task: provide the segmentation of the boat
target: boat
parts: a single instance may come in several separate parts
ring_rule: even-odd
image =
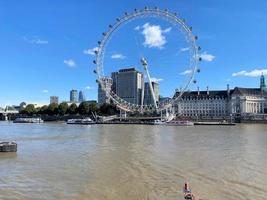
[[[12,122],[15,123],[43,123],[44,121],[40,118],[17,118]]]
[[[166,122],[158,119],[154,121],[153,124],[156,125],[166,125]]]
[[[192,126],[195,124],[193,122],[186,120],[179,120],[177,121],[171,121],[166,123],[167,125],[174,126]]]
[[[190,187],[189,189],[189,184],[186,182],[185,182],[183,190],[184,194],[184,199],[187,200],[195,200],[195,197],[193,193],[192,194]]]
[[[194,124],[193,122],[186,120],[170,121],[166,121],[168,122],[160,120],[156,120],[152,123],[155,125],[159,125],[174,126],[193,126]]]
[[[67,124],[75,124],[86,125],[95,124],[95,120],[94,122],[91,118],[86,118],[82,119],[69,119],[67,120]]]

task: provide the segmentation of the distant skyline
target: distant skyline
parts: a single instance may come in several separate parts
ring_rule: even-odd
[[[208,85],[210,90],[225,89],[227,84],[232,88],[236,86],[243,87],[259,87],[261,74],[267,75],[267,61],[266,57],[267,47],[267,15],[266,11],[267,1],[261,0],[255,2],[238,0],[234,1],[228,0],[219,1],[205,0],[200,1],[188,0],[173,1],[169,0],[164,1],[138,0],[90,1],[58,0],[53,2],[28,0],[22,1],[0,1],[0,17],[1,21],[0,32],[0,70],[2,83],[0,87],[1,96],[0,101],[0,106],[18,104],[22,102],[49,103],[49,96],[59,96],[60,100],[69,100],[69,93],[71,89],[83,90],[88,100],[97,98],[97,90],[96,77],[94,73],[93,54],[101,35],[116,18],[122,16],[125,11],[132,12],[135,8],[143,10],[144,6],[166,8],[171,12],[178,12],[193,29],[194,34],[199,37],[198,43],[202,48],[201,54],[204,61],[200,64],[201,72],[197,77],[198,84],[190,86],[190,90],[196,90],[198,86],[204,91]],[[158,59],[157,55],[175,53],[181,54],[188,51],[188,47],[183,45],[175,47],[171,42],[175,32],[171,26],[153,21],[141,21],[137,24],[132,24],[131,32],[136,31],[139,42],[144,50],[152,51],[149,62],[155,67],[153,78],[161,81],[160,91],[168,93],[167,72],[156,68],[172,65],[162,59]],[[125,43],[128,39],[128,32],[122,31],[119,39],[114,37],[114,41],[120,41],[116,46],[111,43],[106,55],[106,64],[113,67],[115,72],[119,67],[124,68],[138,65],[139,61],[133,55],[138,56],[130,44]],[[180,78],[188,74],[188,69],[178,69],[176,78]],[[113,69],[107,67],[107,74]]]

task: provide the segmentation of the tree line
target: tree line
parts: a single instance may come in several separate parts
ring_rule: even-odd
[[[67,105],[69,104],[65,102],[59,103],[61,104],[52,103],[48,105],[43,105],[45,106],[35,108],[34,104],[29,104],[24,108],[21,109],[19,113],[23,115],[29,115],[27,116],[38,115],[47,115],[54,116],[75,115],[86,115],[84,116],[92,115],[92,113],[96,113],[100,115],[113,115],[119,113],[119,112],[115,105],[113,104],[106,104],[106,103],[99,106],[95,103],[83,102],[81,102],[78,107],[75,103],[70,104],[72,105]]]

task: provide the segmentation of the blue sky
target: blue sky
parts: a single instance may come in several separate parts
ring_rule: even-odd
[[[177,1],[169,0],[119,0],[101,1],[97,0],[85,1],[64,0],[48,1],[16,1],[11,0],[7,1],[0,1],[0,70],[2,83],[0,87],[0,105],[17,104],[23,101],[48,103],[50,95],[58,95],[61,101],[69,99],[69,93],[70,89],[84,90],[87,99],[97,99],[97,86],[95,82],[96,77],[92,72],[94,68],[92,61],[94,57],[90,55],[90,49],[97,47],[97,42],[107,27],[126,11],[131,12],[135,8],[154,7],[167,8],[171,11],[180,13],[189,25],[193,27],[193,33],[199,37],[198,43],[202,48],[202,53],[206,54],[205,61],[200,64],[201,72],[197,77],[198,84],[190,86],[192,91],[199,86],[202,90],[208,86],[212,89],[224,89],[228,83],[232,87],[236,86],[247,87],[259,87],[259,76],[262,72],[267,75],[267,15],[266,11],[267,2],[263,0],[252,1],[230,0],[200,0],[181,0]],[[119,32],[114,37],[109,45],[105,59],[106,65],[105,70],[107,74],[111,70],[126,66],[139,65],[137,46],[145,52],[152,66],[151,71],[153,77],[164,80],[159,84],[163,95],[168,95],[169,84],[177,79],[182,79],[179,73],[187,69],[182,67],[178,69],[171,66],[182,61],[185,57],[181,56],[176,60],[173,56],[177,54],[181,55],[180,49],[187,47],[177,39],[177,48],[174,44],[176,31],[173,27],[170,31],[162,32],[172,26],[164,22],[147,19],[134,22],[126,26]],[[148,22],[150,26],[159,26],[165,39],[163,46],[160,40],[157,46],[149,48],[149,42],[145,45],[145,37],[142,33],[144,24]],[[138,45],[134,44],[133,37],[128,40],[127,29],[132,33],[136,32],[137,41]],[[170,72],[178,74],[172,78],[168,78]],[[171,67],[161,71],[159,67],[166,66]],[[140,26],[141,30],[134,30],[135,26]],[[159,59],[158,55],[162,55],[162,59]],[[176,82],[172,87],[176,87]],[[161,44],[164,48],[160,49]]]

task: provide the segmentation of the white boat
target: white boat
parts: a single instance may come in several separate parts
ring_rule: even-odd
[[[174,126],[192,126],[195,124],[193,122],[186,120],[179,120],[177,121],[173,121],[167,122],[167,125]]]
[[[77,124],[86,125],[95,124],[95,120],[94,122],[91,118],[87,118],[83,119],[69,119],[67,120],[67,124]]]
[[[193,126],[194,124],[193,122],[186,120],[171,121],[165,122],[167,121],[158,120],[156,120],[152,123],[155,125],[159,125],[174,126]]]
[[[158,119],[154,121],[153,124],[156,125],[166,125],[166,122],[165,122],[161,120]]]
[[[17,118],[12,122],[15,123],[43,123],[44,121],[40,118]]]

